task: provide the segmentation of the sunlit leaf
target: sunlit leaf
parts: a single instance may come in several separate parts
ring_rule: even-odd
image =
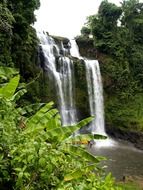
[[[10,82],[6,84],[6,85],[1,88],[0,89],[0,96],[3,97],[10,99],[11,99],[14,94],[19,83],[20,75],[18,75],[16,76],[10,80]]]
[[[79,169],[75,171],[70,174],[69,174],[64,177],[64,181],[68,181],[82,177],[84,175],[85,175],[92,170],[94,170],[96,166],[96,164],[92,164],[90,165],[89,165],[85,167],[84,167],[81,169]]]

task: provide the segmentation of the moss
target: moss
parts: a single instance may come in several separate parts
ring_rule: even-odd
[[[82,119],[88,116],[89,116],[90,111],[89,110],[88,94],[86,82],[86,76],[85,65],[83,60],[78,60],[80,59],[73,58],[75,78],[75,88],[76,86],[75,93],[75,97],[76,107],[78,111],[78,115],[79,119]]]

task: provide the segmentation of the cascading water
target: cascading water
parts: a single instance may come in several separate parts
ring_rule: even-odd
[[[42,32],[37,32],[37,34],[40,40],[42,49],[44,55],[45,61],[45,65],[47,72],[48,72],[53,76],[55,85],[56,85],[57,97],[58,97],[59,107],[62,119],[62,123],[64,126],[67,125],[71,125],[75,123],[76,123],[77,118],[76,117],[76,112],[74,100],[74,82],[73,63],[68,56],[65,56],[68,54],[68,50],[64,48],[64,47],[61,41],[60,49],[59,47],[55,42],[53,38]]]
[[[102,82],[99,64],[97,60],[87,60],[80,56],[79,50],[75,40],[71,40],[70,42],[72,46],[71,51],[72,56],[78,57],[79,59],[83,59],[85,63],[86,71],[86,77],[88,90],[89,102],[90,112],[91,116],[95,116],[95,119],[91,122],[90,127],[92,133],[94,134],[96,134],[94,133],[103,135],[108,136],[105,131],[104,116],[104,106],[103,91]],[[108,137],[108,139],[106,140],[100,140],[96,141],[96,147],[108,147],[117,145],[117,143],[113,140]]]
[[[90,108],[90,112],[91,116],[95,116],[95,119],[92,121],[91,126],[92,133],[98,133],[103,135],[107,134],[105,133],[104,122],[104,111],[103,96],[102,81],[101,77],[99,64],[97,60],[85,60],[86,70],[86,75],[88,91],[89,100]]]
[[[92,122],[90,128],[91,126],[91,132],[94,133],[98,133],[104,135],[106,135],[104,124],[104,109],[103,96],[102,83],[100,69],[99,64],[97,60],[87,60],[80,56],[79,50],[75,40],[74,39],[70,41],[71,45],[71,49],[70,51],[72,56],[77,57],[80,59],[84,59],[85,64],[86,68],[86,76],[88,91],[89,100],[90,112],[91,116],[95,116],[95,118]]]
[[[78,46],[75,40],[76,39],[71,39],[70,42],[71,46],[70,50],[70,54],[74,57],[80,58],[83,59],[80,55]]]

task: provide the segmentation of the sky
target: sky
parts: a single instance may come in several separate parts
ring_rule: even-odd
[[[39,29],[40,30],[44,30],[49,32],[49,34],[54,35],[66,37],[70,37],[71,38],[76,36],[80,34],[80,31],[82,27],[86,21],[87,16],[89,16],[97,13],[101,0],[41,0],[41,5],[39,10],[35,12],[37,16],[37,23],[35,23],[35,27]],[[120,0],[109,0],[109,2],[116,3],[114,4],[120,5]]]

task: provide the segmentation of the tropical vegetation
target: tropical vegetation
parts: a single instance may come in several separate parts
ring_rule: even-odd
[[[100,161],[104,159],[103,157],[96,157],[86,151],[85,146],[80,146],[79,142],[84,142],[83,145],[91,139],[100,138],[104,139],[104,136],[96,135],[73,135],[73,133],[85,125],[92,121],[92,117],[86,119],[72,126],[62,127],[61,124],[60,116],[57,109],[53,108],[53,102],[46,104],[39,104],[27,106],[22,108],[18,106],[17,101],[27,91],[19,83],[19,79],[20,77],[16,71],[10,68],[0,68],[0,76],[2,85],[0,89],[0,157],[0,190],[10,189],[33,190],[43,189],[47,190],[56,189],[62,190],[63,189],[72,189],[70,190],[79,189],[96,189],[100,190],[117,189],[121,189],[114,186],[114,181],[111,174],[105,175],[101,167],[98,165]],[[4,75],[8,72],[7,76]],[[11,78],[14,74],[15,76]]]
[[[48,190],[57,189],[62,190],[66,189],[71,190],[87,190],[91,189],[100,190],[118,190],[122,188],[115,186],[114,180],[111,174],[106,175],[99,164],[105,158],[101,157],[96,157],[86,151],[86,146],[91,139],[106,138],[99,135],[83,135],[74,136],[75,132],[92,121],[92,117],[87,118],[72,126],[62,127],[59,113],[52,102],[48,103],[39,103],[41,99],[46,101],[51,98],[45,96],[45,90],[50,91],[50,87],[45,88],[44,84],[46,80],[38,61],[38,41],[35,30],[32,26],[35,20],[34,12],[40,5],[39,0],[21,0],[17,1],[13,0],[1,0],[0,5],[0,190],[39,190],[43,189]],[[101,65],[104,83],[105,97],[106,123],[110,125],[123,128],[129,130],[134,130],[143,131],[143,71],[142,67],[143,61],[143,35],[143,4],[136,0],[124,0],[119,8],[114,4],[104,0],[101,4],[97,15],[89,16],[87,24],[81,30],[82,34],[79,38],[87,40],[89,44],[92,41]],[[78,83],[78,103],[84,111],[85,101],[87,97],[84,91],[84,97],[82,91],[86,89],[83,79],[81,83],[83,89]],[[80,71],[79,68],[79,60],[76,60],[75,66],[77,69],[75,73],[80,76],[84,73],[80,63]]]
[[[111,126],[123,128],[124,130],[127,129],[133,131],[143,131],[143,64],[143,3],[138,0],[123,0],[120,6],[118,6],[105,0],[100,4],[100,6],[97,15],[92,15],[88,17],[86,25],[82,27],[81,33],[83,34],[79,37],[82,41],[84,38],[88,42],[92,35],[93,39],[93,42],[96,49],[96,55],[100,62],[101,70],[103,78],[104,86],[105,97],[106,123]]]

